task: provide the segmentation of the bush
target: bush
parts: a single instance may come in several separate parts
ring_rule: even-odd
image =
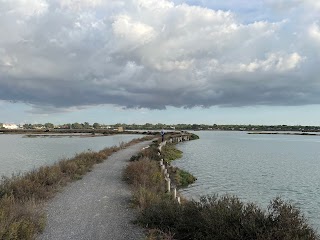
[[[193,133],[190,135],[190,140],[195,140],[199,139],[199,136]]]
[[[283,202],[279,198],[272,201],[267,211],[262,210],[254,204],[245,204],[235,197],[225,196],[221,197],[213,196],[210,197],[203,197],[198,201],[188,201],[181,205],[177,204],[176,202],[165,200],[161,202],[157,202],[145,209],[140,216],[139,221],[146,226],[159,229],[160,231],[169,232],[174,235],[175,239],[216,240],[239,239],[252,239],[267,240],[276,239],[281,240],[304,239],[312,240],[320,238],[308,224],[298,210],[291,205]]]
[[[43,231],[45,224],[45,218],[43,213],[37,208],[37,204],[31,199],[24,201],[18,201],[12,196],[5,196],[0,199],[0,239],[10,239],[15,240],[26,239],[24,240],[34,239],[34,235],[39,232]]]

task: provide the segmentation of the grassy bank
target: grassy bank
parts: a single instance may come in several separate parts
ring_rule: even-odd
[[[95,164],[100,163],[113,153],[130,145],[153,138],[149,136],[139,139],[135,139],[128,143],[121,143],[120,146],[107,148],[97,152],[90,151],[81,153],[72,158],[62,160],[51,166],[45,166],[25,174],[13,176],[10,178],[2,178],[0,185],[0,239],[23,239],[25,240],[32,239],[44,229],[46,220],[45,215],[42,209],[45,202],[52,197],[64,186],[70,182],[80,179],[89,171],[90,171]]]
[[[185,200],[180,204],[172,200],[172,196],[165,192],[165,184],[162,177],[158,162],[158,156],[153,159],[156,154],[151,151],[157,151],[156,144],[140,153],[128,167],[125,172],[125,177],[133,187],[134,204],[138,207],[139,211],[138,223],[150,230],[149,239],[190,239],[227,240],[232,239],[236,240],[241,239],[245,240],[249,239],[268,240],[287,240],[300,239],[308,240],[319,239],[319,237],[305,219],[298,209],[278,198],[271,201],[267,209],[265,210],[252,203],[245,203],[234,196],[207,196],[203,197],[198,201],[191,201]],[[179,155],[177,154],[172,154],[172,146],[168,145],[170,160],[172,155]]]
[[[190,173],[176,167],[171,166],[171,162],[178,159],[182,157],[182,151],[181,151],[176,148],[176,144],[171,143],[167,143],[162,149],[161,154],[161,158],[163,158],[165,163],[167,163],[167,167],[170,175],[173,176],[172,180],[174,184],[178,187],[185,187],[195,182],[196,181],[196,177],[195,177]]]

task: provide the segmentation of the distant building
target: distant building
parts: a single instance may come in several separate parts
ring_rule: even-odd
[[[124,128],[122,127],[118,127],[118,132],[123,132],[124,130]]]
[[[18,129],[19,127],[15,124],[3,124],[3,128],[8,129]]]

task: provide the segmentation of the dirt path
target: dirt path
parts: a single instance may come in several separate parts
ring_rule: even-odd
[[[37,237],[40,240],[64,240],[68,239],[81,240],[129,240],[127,239],[137,240],[144,239],[145,235],[142,229],[132,223],[135,217],[135,212],[129,205],[131,194],[128,186],[122,179],[122,172],[129,158],[152,142],[144,142],[132,146],[128,148],[115,153],[104,162],[95,166],[93,170],[83,177],[84,178],[69,185],[48,204],[47,213],[48,217],[47,222],[47,226],[43,234]]]

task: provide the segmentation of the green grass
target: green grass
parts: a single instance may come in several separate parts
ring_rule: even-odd
[[[172,180],[175,185],[179,188],[180,187],[185,187],[195,182],[196,181],[196,177],[195,177],[190,173],[184,170],[180,169],[176,167],[169,167],[168,169],[170,175],[174,176]],[[172,144],[168,143],[163,147],[161,152],[161,156],[164,160],[166,162],[170,164],[173,161],[178,159],[182,157],[182,151],[176,149],[176,144]]]
[[[10,178],[4,176],[0,182],[0,240],[28,240],[34,239],[37,234],[42,232],[45,226],[45,214],[43,210],[43,206],[46,201],[51,198],[68,183],[82,178],[86,173],[90,171],[94,165],[102,162],[113,153],[121,149],[129,146],[135,143],[151,139],[151,137],[146,137],[139,139],[135,139],[128,143],[122,143],[117,147],[106,148],[98,152],[89,151],[77,154],[72,158],[63,160],[51,166],[45,166],[27,173],[13,176]]]
[[[168,143],[163,147],[162,148],[161,155],[165,162],[169,162],[169,163],[174,160],[178,159],[182,157],[182,151],[176,149],[175,144],[172,144]]]
[[[177,168],[174,176],[175,176],[175,182],[178,188],[179,187],[186,187],[191,184],[195,182],[197,180],[195,176],[194,176],[190,173],[181,169]]]

